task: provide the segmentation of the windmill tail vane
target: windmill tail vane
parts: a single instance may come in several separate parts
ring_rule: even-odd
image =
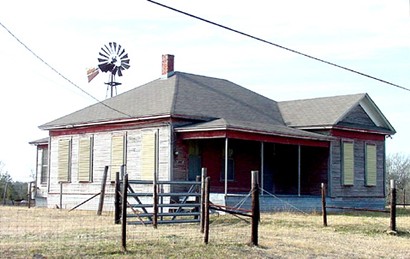
[[[88,83],[90,83],[99,73],[99,69],[97,68],[88,68],[87,71]]]

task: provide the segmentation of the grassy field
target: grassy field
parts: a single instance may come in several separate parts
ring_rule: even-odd
[[[389,233],[389,214],[365,213],[332,214],[328,216],[328,227],[323,227],[321,214],[278,213],[261,215],[261,222],[259,226],[259,247],[249,245],[251,229],[249,223],[230,215],[218,216],[214,214],[211,218],[209,245],[205,245],[197,224],[172,225],[159,225],[156,230],[149,226],[128,226],[127,241],[127,253],[121,250],[121,226],[113,224],[113,213],[106,213],[97,217],[95,212],[73,211],[51,209],[7,207],[0,207],[0,258],[39,258],[43,256],[47,258],[410,258],[410,211],[399,210],[397,220],[398,234]]]

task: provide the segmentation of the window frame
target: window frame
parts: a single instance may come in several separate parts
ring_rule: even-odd
[[[78,150],[78,182],[86,183],[89,182],[93,182],[93,170],[94,148],[94,138],[93,136],[90,136],[86,137],[82,137],[79,139]],[[87,163],[85,168],[82,168],[83,164],[83,159],[85,159]],[[88,175],[88,177],[82,179],[83,175]],[[85,143],[84,145],[84,141],[88,141]],[[83,172],[82,171],[82,170],[87,170]]]
[[[121,165],[122,166],[125,164],[126,158],[126,134],[113,134],[111,137],[111,152],[110,167],[109,178],[111,182],[115,182],[116,173],[118,168],[121,169]],[[114,146],[118,143],[120,147]],[[115,141],[118,141],[121,140],[120,144]],[[117,162],[121,160],[120,164]],[[121,154],[118,155],[117,152]]]
[[[62,139],[58,139],[58,169],[57,180],[59,183],[63,182],[71,182],[72,166],[72,138],[66,138]],[[62,148],[66,149],[68,150],[62,150]],[[66,158],[65,158],[61,156],[66,156]]]
[[[40,180],[40,184],[47,184],[48,177],[49,159],[49,151],[48,147],[45,147],[41,149],[41,159]]]
[[[341,145],[341,182],[343,186],[354,186],[355,178],[355,144],[353,140],[342,140]],[[348,151],[351,151],[351,154],[348,153]],[[349,150],[346,149],[349,148]],[[350,157],[347,156],[349,155]]]
[[[377,186],[377,145],[373,143],[365,143],[365,164],[364,162],[365,170],[365,185],[369,187]],[[371,162],[374,161],[370,169],[369,163]],[[374,155],[374,157],[370,158],[369,155]],[[369,150],[370,146],[373,150]],[[372,172],[368,170],[373,169]]]

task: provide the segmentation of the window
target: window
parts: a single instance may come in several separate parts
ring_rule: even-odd
[[[41,165],[40,180],[42,184],[43,184],[47,183],[48,165],[48,148],[43,148],[41,151]]]
[[[228,158],[228,166],[227,181],[234,181],[234,159],[230,158]],[[221,174],[221,180],[224,181],[225,181],[225,159],[223,159]]]
[[[196,180],[196,176],[201,176],[201,166],[202,162],[201,161],[200,150],[198,141],[192,139],[189,143],[189,148],[188,169],[188,180],[192,181]]]
[[[78,180],[80,182],[92,182],[93,160],[93,138],[91,137],[88,137],[84,138],[80,138],[79,143],[79,149]]]
[[[155,137],[156,134],[153,132],[144,132],[142,136],[141,157],[141,179],[144,180],[153,180],[154,178],[155,164],[155,148],[156,144]]]
[[[124,153],[125,147],[125,142],[124,140],[125,136],[121,135],[113,135],[111,141],[111,158],[110,177],[111,181],[115,181],[116,172],[120,172],[121,168],[121,166],[125,164],[125,151]]]
[[[345,185],[353,185],[354,183],[354,143],[352,142],[342,142],[342,184]]]
[[[366,144],[365,157],[365,184],[368,186],[376,186],[377,176],[377,158],[376,145],[372,144]]]
[[[227,181],[234,181],[234,166],[233,149],[228,149],[228,158],[227,160],[228,164]],[[223,181],[225,181],[225,151],[223,154],[222,164],[221,177],[222,182]]]
[[[71,181],[71,139],[60,139],[58,143],[58,174],[57,179],[58,177],[58,182],[67,182]]]

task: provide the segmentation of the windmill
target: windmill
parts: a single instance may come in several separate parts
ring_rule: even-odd
[[[109,82],[105,83],[107,86],[107,94],[109,90],[112,98],[114,93],[116,93],[117,85],[121,85],[121,83],[115,81],[115,75],[122,76],[122,71],[129,68],[130,66],[129,64],[130,60],[124,48],[121,47],[121,45],[114,42],[110,42],[104,46],[99,53],[98,63],[98,68],[94,68],[88,69],[87,73],[89,82],[98,75],[100,69],[103,72],[109,72]]]

